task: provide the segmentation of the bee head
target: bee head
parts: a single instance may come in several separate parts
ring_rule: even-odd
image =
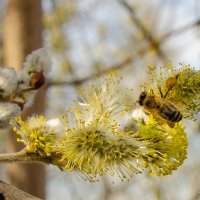
[[[146,98],[147,94],[146,92],[142,92],[139,97],[139,100],[138,102],[142,107],[144,99]]]

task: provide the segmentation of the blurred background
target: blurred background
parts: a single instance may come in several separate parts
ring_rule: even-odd
[[[41,47],[50,49],[53,66],[49,71],[47,84],[38,92],[32,106],[23,112],[23,116],[26,117],[34,113],[44,113],[49,118],[53,119],[64,114],[73,99],[77,99],[77,91],[79,87],[93,80],[96,75],[101,75],[114,70],[118,71],[123,77],[123,83],[124,87],[134,88],[135,99],[139,96],[141,83],[147,79],[147,65],[163,65],[171,62],[173,66],[177,66],[181,63],[188,64],[196,69],[200,69],[200,0],[194,0],[100,0],[0,0],[0,65],[13,67],[20,71],[25,57],[30,52]],[[34,164],[14,164],[10,165],[4,164],[0,166],[0,179],[34,195],[47,200],[172,200],[200,200],[200,129],[199,122],[184,121],[189,143],[188,152],[188,158],[181,167],[170,176],[162,177],[151,177],[147,174],[136,175],[128,182],[122,182],[117,179],[106,176],[102,177],[98,183],[89,183],[77,178],[74,173],[60,171],[57,167]],[[9,130],[2,130],[0,137],[0,152],[14,152],[22,148],[15,142],[16,138]],[[57,123],[56,119],[51,123]]]

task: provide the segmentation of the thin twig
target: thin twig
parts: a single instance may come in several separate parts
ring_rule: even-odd
[[[133,59],[132,56],[128,55],[130,56],[128,56],[121,62],[106,69],[99,71],[98,73],[92,74],[89,76],[81,79],[77,79],[73,80],[56,82],[54,81],[49,81],[47,84],[48,87],[55,86],[69,85],[78,86],[96,77],[96,76],[100,76],[104,74],[108,73],[113,70],[117,70],[121,68],[123,66],[125,66],[131,63]]]
[[[185,25],[184,26],[179,28],[176,30],[171,31],[167,33],[163,36],[161,38],[159,41],[161,43],[163,43],[165,40],[170,38],[170,37],[178,35],[190,29],[196,27],[194,26],[199,26],[200,24],[200,19],[195,22]]]
[[[123,5],[125,9],[126,8],[129,13],[131,18],[134,23],[141,31],[145,37],[150,43],[153,48],[155,48],[159,56],[165,60],[167,60],[167,57],[166,56],[160,47],[160,43],[153,37],[149,30],[148,31],[142,22],[141,22],[137,16],[135,11],[133,7],[132,7],[124,0],[120,0],[118,1],[122,4],[120,5]]]
[[[50,81],[47,83],[47,87],[56,86],[66,86],[64,85],[73,86],[78,86],[82,84],[99,76],[101,76],[105,74],[113,71],[114,70],[119,70],[123,67],[127,66],[133,61],[135,57],[140,55],[141,56],[145,54],[148,50],[152,49],[152,47],[153,46],[149,45],[147,47],[139,49],[136,53],[130,54],[119,63],[111,66],[110,67],[100,71],[98,73],[92,74],[87,77],[80,79],[60,81],[58,82],[54,81]]]

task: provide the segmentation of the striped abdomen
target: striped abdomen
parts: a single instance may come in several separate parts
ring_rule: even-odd
[[[159,113],[161,117],[171,122],[180,122],[178,121],[182,120],[182,116],[181,112],[176,109],[173,105],[169,103],[166,103],[158,106],[157,104],[157,108]]]
[[[154,115],[156,113],[161,117],[171,122],[180,122],[178,121],[182,120],[182,115],[180,111],[178,111],[176,107],[169,102],[165,101],[159,102],[161,101],[156,101],[152,96],[150,97],[145,99],[144,103],[144,107],[152,113],[153,111]]]

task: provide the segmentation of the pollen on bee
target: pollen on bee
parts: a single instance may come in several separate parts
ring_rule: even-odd
[[[177,83],[177,78],[175,77],[169,77],[166,81],[166,86],[170,91]]]

